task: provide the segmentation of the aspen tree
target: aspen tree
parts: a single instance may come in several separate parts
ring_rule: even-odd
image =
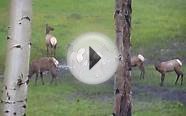
[[[28,77],[29,63],[30,53],[31,41],[30,43],[31,35],[31,24],[32,4],[32,0],[11,0],[10,3],[10,24],[8,28],[7,43],[7,52],[5,69],[4,76],[4,82],[2,90],[3,94],[1,101],[3,105],[2,111],[2,115],[7,116],[25,116],[26,114],[27,93],[28,83],[29,82]]]

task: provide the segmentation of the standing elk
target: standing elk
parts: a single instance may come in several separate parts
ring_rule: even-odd
[[[115,116],[120,113],[121,108],[120,105],[122,97],[122,95],[119,90],[120,89],[116,89],[115,94],[114,104],[112,116]]]
[[[183,72],[181,71],[182,63],[179,59],[174,59],[172,60],[171,60],[164,62],[159,63],[154,65],[156,70],[160,73],[161,73],[161,81],[160,86],[163,86],[163,82],[165,77],[165,73],[170,72],[176,71],[174,72],[177,74],[177,78],[175,82],[175,86],[176,85],[179,78],[181,75],[181,86],[183,82]]]
[[[138,67],[141,72],[140,76],[140,80],[142,77],[144,80],[145,71],[144,64],[145,58],[140,54],[137,55],[139,56],[132,56],[131,59],[131,67]]]
[[[36,84],[37,82],[38,76],[40,73],[41,80],[43,85],[44,85],[43,74],[43,72],[48,71],[51,73],[52,78],[50,83],[52,83],[54,79],[57,81],[56,79],[57,75],[58,66],[59,62],[53,57],[43,57],[32,61],[31,66],[30,64],[29,74],[28,76],[30,80],[31,78],[34,74],[36,74],[35,83]]]
[[[48,57],[50,53],[51,57],[52,55],[55,56],[55,53],[57,45],[57,41],[56,37],[55,37],[51,34],[49,33],[52,31],[54,31],[54,28],[50,27],[47,23],[46,25],[46,31],[45,35],[46,33],[45,39],[47,50],[47,55]]]

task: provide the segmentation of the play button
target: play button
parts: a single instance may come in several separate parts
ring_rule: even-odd
[[[75,41],[70,44],[67,55],[67,63],[70,68],[71,73],[73,74],[75,78],[76,78],[82,82],[89,84],[97,84],[102,83],[106,81],[110,78],[112,77],[116,70],[118,65],[118,53],[114,43],[106,36],[102,34],[98,33],[88,33],[80,36],[74,40]]]
[[[89,49],[89,71],[101,58],[90,46]]]

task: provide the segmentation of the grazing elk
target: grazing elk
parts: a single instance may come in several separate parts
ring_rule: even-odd
[[[165,73],[170,72],[171,72],[175,71],[177,75],[177,80],[176,78],[175,84],[177,84],[177,82],[180,76],[181,76],[181,86],[183,82],[183,72],[181,71],[182,63],[179,59],[174,59],[172,60],[171,60],[164,62],[159,63],[154,65],[156,70],[161,73],[161,81],[160,86],[163,86],[163,82],[165,77]]]
[[[138,67],[141,72],[140,76],[140,80],[142,77],[144,80],[145,71],[144,64],[145,58],[140,54],[137,56],[132,56],[131,59],[131,67]]]
[[[114,116],[115,116],[120,113],[121,107],[120,109],[120,104],[122,97],[122,95],[119,91],[119,89],[116,89],[115,95],[114,106],[113,110],[114,110],[112,114]]]
[[[51,55],[55,56],[55,53],[57,45],[57,41],[56,37],[55,37],[51,34],[49,33],[55,29],[51,27],[47,24],[46,25],[46,31],[45,35],[46,33],[45,39],[47,50],[47,55],[49,55],[53,56]]]
[[[121,109],[125,107],[122,107],[122,103],[121,103],[124,99],[124,95],[118,90],[120,89],[116,89],[115,94],[114,104],[112,116],[119,116],[120,112],[121,114]],[[128,106],[127,116],[131,116],[131,106],[132,108],[131,103],[128,102],[127,104]]]
[[[53,57],[43,57],[32,61],[31,66],[30,64],[29,75],[29,79],[31,79],[31,77],[35,74],[36,74],[35,83],[36,85],[38,77],[39,73],[40,74],[41,80],[43,85],[44,85],[43,76],[43,72],[48,71],[51,73],[52,78],[51,83],[52,83],[54,79],[57,81],[56,79],[57,75],[58,66],[59,62]]]

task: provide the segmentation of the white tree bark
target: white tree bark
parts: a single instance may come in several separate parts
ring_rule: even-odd
[[[29,63],[30,51],[31,41],[30,43],[31,35],[31,24],[32,4],[32,0],[11,0],[10,21],[10,26],[8,27],[9,31],[7,38],[7,52],[5,69],[4,78],[5,76],[2,92],[3,92],[3,96],[2,97],[1,102],[3,105],[2,111],[2,115],[7,116],[25,116],[26,114],[27,91],[28,83],[28,77]]]

